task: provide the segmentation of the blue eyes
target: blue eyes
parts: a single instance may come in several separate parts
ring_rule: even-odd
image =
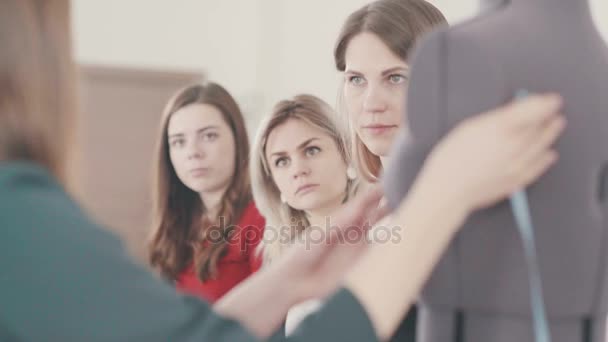
[[[360,85],[364,83],[364,78],[360,76],[350,76],[348,79],[349,83],[353,84],[354,85]]]
[[[390,82],[395,84],[399,84],[403,83],[406,79],[406,77],[402,75],[398,74],[394,74],[389,76],[389,80]]]
[[[392,74],[387,77],[387,80],[392,84],[400,84],[404,83],[407,79],[407,76],[400,74]],[[359,75],[348,76],[348,82],[353,85],[355,86],[359,86],[363,85],[366,81],[364,77]]]
[[[319,148],[315,146],[311,146],[311,147],[306,148],[305,152],[307,156],[313,156],[320,152],[320,150]]]
[[[308,157],[311,157],[317,155],[322,150],[318,147],[314,146],[309,146],[304,150],[304,154]],[[274,163],[275,167],[279,167],[279,168],[287,166],[290,162],[290,158],[286,157],[281,157],[277,159],[276,159]]]

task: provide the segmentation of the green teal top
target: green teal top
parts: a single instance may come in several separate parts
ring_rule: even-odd
[[[133,261],[125,251],[119,239],[93,222],[45,168],[32,162],[0,162],[0,341],[181,341],[246,342],[258,340],[237,322],[218,316],[207,303],[194,298],[179,295],[171,285],[162,281]],[[303,322],[301,328],[292,336],[285,338],[278,331],[270,341],[377,341],[372,325],[362,306],[348,290],[342,288],[327,303],[322,310]]]

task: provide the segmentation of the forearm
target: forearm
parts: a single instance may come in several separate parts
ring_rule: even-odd
[[[221,315],[238,321],[259,338],[267,338],[279,328],[285,319],[288,309],[298,302],[295,293],[290,288],[289,280],[282,276],[280,271],[276,267],[262,270],[237,286],[216,303],[214,307],[215,311]]]
[[[388,242],[373,246],[368,253],[352,270],[345,279],[345,285],[361,302],[368,314],[380,339],[385,341],[392,335],[412,303],[418,295],[434,266],[449,243],[454,233],[465,217],[464,211],[446,201],[440,201],[441,194],[426,190],[425,193],[413,191],[403,204],[392,216],[388,223],[402,227],[405,234],[396,242]]]

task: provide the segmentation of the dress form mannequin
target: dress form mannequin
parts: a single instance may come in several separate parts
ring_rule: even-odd
[[[593,23],[588,0],[510,0],[492,8],[471,21],[435,32],[423,40],[413,56],[407,109],[410,132],[400,135],[384,177],[385,191],[390,205],[395,206],[406,194],[428,153],[436,142],[457,123],[472,115],[492,109],[511,100],[520,88],[532,92],[558,92],[565,98],[564,113],[569,124],[557,145],[561,159],[547,174],[527,190],[535,228],[536,243],[545,300],[553,342],[604,341],[608,294],[608,50]],[[532,342],[534,338],[530,306],[527,266],[521,240],[507,201],[471,216],[445,253],[425,287],[419,302],[418,340],[424,342],[454,341],[473,342]],[[492,0],[483,5],[496,4]]]
[[[503,5],[506,5],[508,2],[508,0],[480,0],[479,2],[480,12],[484,12],[494,10]]]

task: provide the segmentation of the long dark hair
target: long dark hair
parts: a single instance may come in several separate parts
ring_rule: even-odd
[[[200,279],[204,281],[216,277],[218,260],[225,254],[231,229],[251,199],[250,181],[248,167],[249,143],[243,117],[238,105],[228,91],[216,83],[209,83],[202,85],[195,85],[187,87],[177,92],[166,105],[161,123],[157,151],[156,171],[154,188],[155,212],[152,237],[149,246],[149,260],[152,266],[158,269],[164,277],[174,281],[192,262]],[[208,104],[217,108],[232,131],[236,145],[235,167],[231,183],[222,199],[217,222],[210,222],[202,218],[206,210],[198,194],[187,187],[180,181],[170,160],[167,128],[171,116],[180,109],[191,104]],[[210,240],[211,232],[219,229],[222,237],[218,242],[216,238]]]

